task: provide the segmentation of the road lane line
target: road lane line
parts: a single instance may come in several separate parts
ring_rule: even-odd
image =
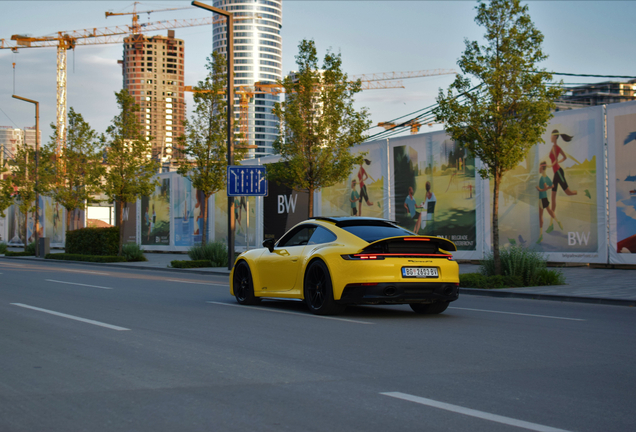
[[[581,319],[561,317],[550,316],[531,314],[508,312],[501,311],[485,310],[468,308],[454,307],[449,307],[449,309],[466,310],[471,311],[475,311],[493,313],[526,316],[544,318],[556,319],[576,321],[586,321],[585,319]]]
[[[189,281],[177,280],[173,280],[167,279],[166,281],[172,282],[187,283],[192,284],[196,284],[212,286],[216,286],[229,287],[229,284],[221,284],[209,283],[199,282]]]
[[[100,272],[88,271],[75,270],[65,269],[60,269],[60,271],[73,272],[86,274],[103,275],[109,275],[109,273]]]
[[[324,319],[341,321],[362,324],[374,324],[374,323],[341,318],[317,315],[292,312],[287,311],[275,310],[267,308],[259,307],[253,307],[248,310],[256,310],[272,312],[287,314],[296,315],[306,317],[320,318]],[[232,304],[219,302],[209,301],[205,302],[207,303],[235,307],[239,307],[247,309],[246,307],[238,304]]]
[[[114,288],[98,286],[85,284],[69,282],[55,280],[45,279],[46,281],[59,283],[63,284],[67,284],[74,285],[90,287],[104,289],[110,290]]]
[[[385,392],[380,394],[387,396],[412,402],[461,414],[486,420],[539,432],[569,432],[565,430],[512,418],[489,413],[459,406],[407,394],[398,392]]]
[[[62,313],[40,308],[24,304],[18,303],[10,303],[16,306],[46,313],[53,315],[62,317],[70,319],[103,327],[119,331],[126,331],[130,330],[130,329],[117,326],[101,322],[83,318]]]

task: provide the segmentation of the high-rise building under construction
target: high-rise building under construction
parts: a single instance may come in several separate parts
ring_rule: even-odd
[[[184,40],[174,38],[174,30],[168,30],[168,36],[145,36],[141,34],[131,35],[124,40],[124,58],[121,62],[123,70],[123,87],[128,90],[140,107],[139,120],[145,135],[153,137],[152,146],[152,157],[168,164],[173,157],[177,157],[179,150],[176,146],[176,138],[183,134],[183,123],[185,119],[184,82]]]
[[[240,86],[249,90],[255,82],[272,83],[282,79],[282,40],[280,33],[282,26],[282,0],[216,0],[213,6],[233,13],[235,19],[234,24],[234,82],[238,97],[240,97]],[[237,122],[241,114],[243,141],[250,145],[257,145],[258,148],[248,150],[251,157],[259,157],[273,153],[272,145],[279,131],[279,124],[277,119],[271,112],[274,103],[279,101],[279,97],[271,93],[255,91],[242,115],[239,109],[235,108],[235,117]],[[215,22],[213,30],[213,50],[225,54],[227,45],[227,30],[225,18]]]

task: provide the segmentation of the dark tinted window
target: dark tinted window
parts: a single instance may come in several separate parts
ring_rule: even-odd
[[[370,243],[380,240],[384,238],[403,236],[411,236],[415,234],[402,228],[388,224],[384,225],[362,225],[342,226],[341,228],[346,231]]]
[[[310,239],[308,244],[312,245],[315,244],[320,244],[332,242],[336,240],[337,236],[333,234],[333,233],[326,229],[321,227],[317,227]]]
[[[299,227],[285,235],[279,242],[278,247],[289,247],[293,246],[306,245],[314,232],[316,230],[316,226],[310,225],[304,225]]]

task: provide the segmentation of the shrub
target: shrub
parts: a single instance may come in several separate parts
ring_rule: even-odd
[[[7,251],[7,244],[3,242],[0,242],[0,254],[5,254]]]
[[[216,267],[212,261],[208,260],[172,260],[171,263],[171,267],[176,268],[195,268],[212,267]]]
[[[520,278],[522,282],[520,286],[537,286],[539,277],[542,271],[546,269],[546,261],[541,253],[527,249],[521,246],[514,246],[500,251],[502,276],[515,276]],[[481,273],[487,276],[495,276],[494,256],[491,252],[482,263]]]
[[[19,252],[8,251],[8,249],[5,253],[5,256],[11,257],[11,256],[15,257],[24,256],[33,256],[36,254],[34,253],[21,251]]]
[[[211,261],[214,267],[218,267],[225,266],[228,261],[228,255],[227,246],[221,242],[214,242],[203,245],[197,245],[190,248],[188,254],[191,260],[204,260]]]
[[[143,252],[138,244],[134,243],[128,243],[123,245],[122,250],[122,256],[126,258],[126,261],[130,262],[139,261],[148,261],[146,257],[144,256]]]
[[[66,237],[65,252],[72,254],[112,256],[117,255],[119,250],[119,227],[109,227],[107,228],[84,228],[71,231],[66,233]]]
[[[549,269],[545,268],[540,271],[538,275],[537,282],[536,286],[559,285],[565,285],[566,283],[565,277],[561,270],[553,269]]]
[[[29,243],[26,248],[26,252],[31,256],[35,256],[36,254],[36,244],[34,240],[33,242]]]
[[[464,274],[460,274],[460,287],[471,288],[491,289],[496,288],[500,288],[519,287],[523,286],[523,282],[519,276],[508,276],[498,275],[488,276],[478,273],[466,273]]]
[[[78,261],[95,262],[101,263],[118,262],[126,262],[126,258],[122,256],[87,255],[78,254],[61,253],[52,253],[45,255],[45,259],[62,260]]]

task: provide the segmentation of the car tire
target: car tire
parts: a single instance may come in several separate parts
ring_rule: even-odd
[[[317,260],[311,263],[307,268],[304,279],[304,296],[305,302],[312,313],[318,315],[335,315],[343,312],[346,306],[336,303],[333,296],[333,287],[328,268],[323,261]]]
[[[445,301],[433,303],[428,304],[418,303],[414,303],[408,304],[414,312],[418,314],[425,314],[430,315],[435,314],[439,314],[445,311],[449,305],[449,302]]]
[[[245,261],[239,262],[234,270],[233,277],[233,289],[235,297],[238,303],[244,305],[255,305],[261,303],[261,298],[255,297],[251,272],[249,266]]]

